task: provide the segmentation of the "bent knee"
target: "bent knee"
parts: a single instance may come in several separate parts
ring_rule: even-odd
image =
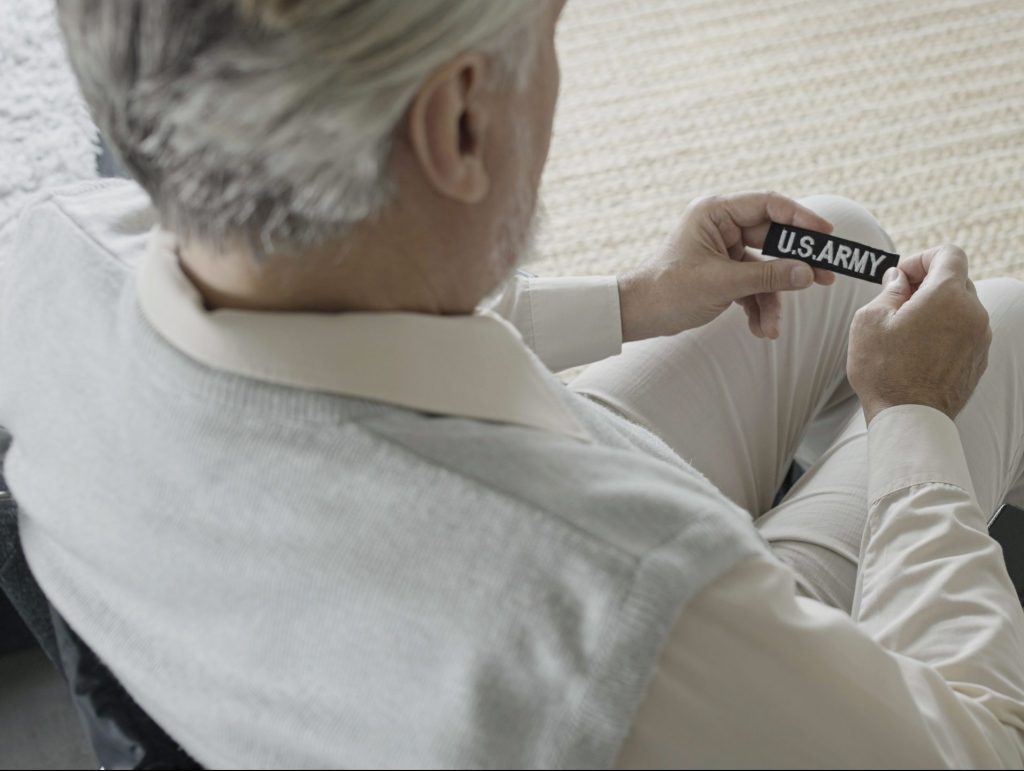
[[[842,196],[830,194],[818,194],[801,198],[800,203],[831,222],[834,228],[833,235],[890,252],[896,252],[893,241],[875,216],[863,205],[851,199]]]
[[[989,314],[991,326],[994,334],[1001,330],[1024,331],[1024,282],[1016,278],[1002,277],[981,280],[975,283],[979,298]]]

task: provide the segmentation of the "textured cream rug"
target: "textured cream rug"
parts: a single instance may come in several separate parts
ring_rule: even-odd
[[[904,254],[946,241],[961,244],[972,257],[972,276],[1024,275],[1024,0],[571,0],[566,9],[558,36],[563,72],[561,102],[543,191],[551,220],[540,240],[535,272],[557,274],[614,272],[636,263],[656,250],[687,203],[697,195],[768,187],[794,196],[829,191],[860,200],[877,214]]]
[[[41,0],[0,0],[0,265],[4,260],[21,210],[41,189],[96,176],[96,131],[81,99],[60,40],[52,3]]]

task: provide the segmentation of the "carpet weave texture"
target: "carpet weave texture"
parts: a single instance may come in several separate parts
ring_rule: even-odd
[[[59,36],[52,0],[0,0],[0,267],[4,262],[21,211],[41,190],[96,176],[96,131],[80,96]]]
[[[547,274],[600,274],[623,270],[657,251],[688,202],[699,195],[771,188],[795,196],[828,191],[857,199],[875,212],[905,254],[950,241],[964,247],[971,258],[971,276],[1024,275],[1024,3],[1019,0],[756,0],[574,0],[567,5],[558,33],[563,86],[543,192],[549,215],[531,271]]]

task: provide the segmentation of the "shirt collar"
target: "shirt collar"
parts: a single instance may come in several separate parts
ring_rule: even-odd
[[[177,259],[175,236],[157,227],[151,232],[138,277],[138,301],[145,318],[167,342],[192,359],[213,368],[272,383],[375,400],[419,411],[527,426],[589,441],[588,435],[554,390],[562,387],[529,352],[513,325],[486,310],[462,317],[410,313],[339,313],[267,312],[227,309],[207,310],[198,291],[183,272]]]

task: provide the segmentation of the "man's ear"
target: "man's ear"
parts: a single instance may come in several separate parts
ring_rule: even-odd
[[[478,52],[464,52],[446,62],[429,77],[415,96],[408,112],[407,129],[411,148],[426,179],[440,194],[467,204],[479,203],[488,193],[490,180],[484,159],[485,138],[489,124],[489,106],[485,97],[486,59]]]

